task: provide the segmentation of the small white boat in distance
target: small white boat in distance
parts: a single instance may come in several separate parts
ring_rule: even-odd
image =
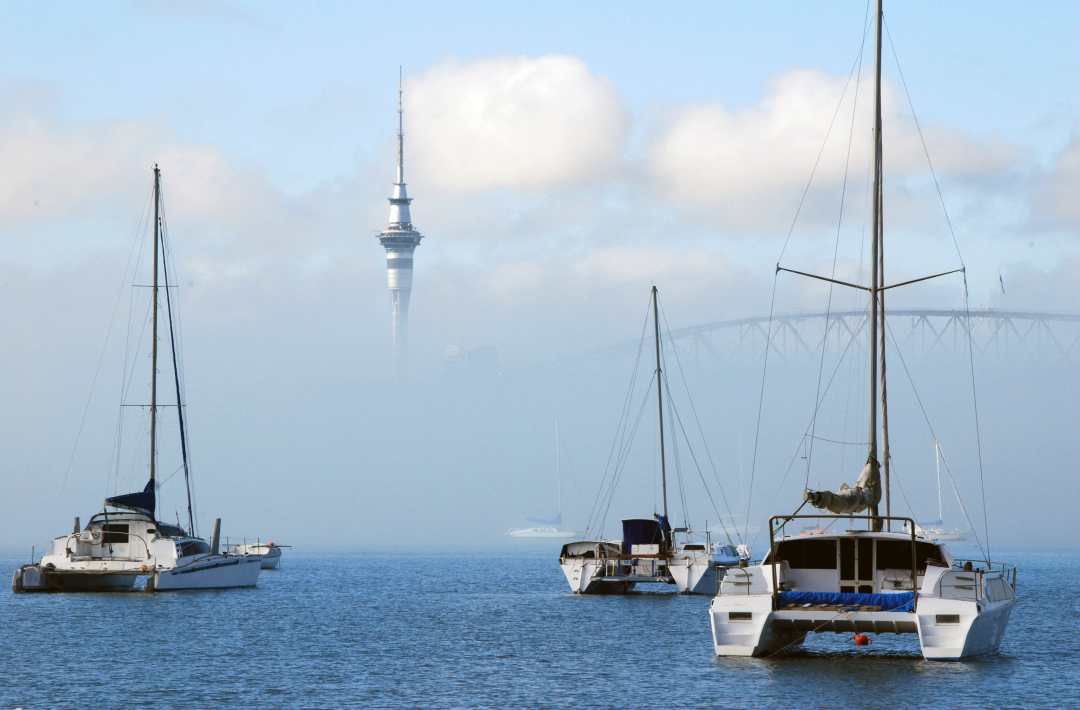
[[[941,480],[941,454],[940,445],[935,437],[934,444],[937,490],[938,515],[936,520],[927,521],[917,526],[917,533],[929,539],[941,542],[958,542],[967,540],[967,531],[959,529],[952,529],[944,527],[943,514],[943,506]],[[959,504],[959,495],[957,499]]]
[[[545,526],[537,527],[514,529],[508,530],[506,534],[510,537],[521,539],[565,539],[577,537],[581,533],[574,531],[562,530],[557,527]]]
[[[581,533],[561,529],[562,521],[561,474],[561,451],[558,419],[556,417],[554,430],[555,436],[555,461],[556,497],[556,515],[549,517],[526,517],[527,522],[535,523],[536,527],[509,529],[505,534],[510,537],[520,539],[565,539],[578,537]]]
[[[278,545],[272,541],[265,543],[249,544],[245,543],[229,545],[225,548],[228,554],[239,555],[253,555],[260,557],[262,569],[278,569],[282,555],[281,549],[292,546],[284,545]]]

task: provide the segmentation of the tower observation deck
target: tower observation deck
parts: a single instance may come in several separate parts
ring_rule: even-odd
[[[402,81],[399,74],[397,153],[397,174],[389,200],[390,204],[388,226],[376,236],[385,250],[387,262],[387,286],[391,296],[392,308],[392,335],[394,355],[400,374],[403,370],[407,358],[407,342],[408,314],[412,281],[414,251],[424,236],[412,224],[410,207],[411,199],[407,193],[404,165],[403,97]]]

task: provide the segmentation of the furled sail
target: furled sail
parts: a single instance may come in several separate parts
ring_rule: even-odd
[[[141,492],[130,493],[106,498],[105,505],[119,508],[123,508],[144,513],[151,516],[154,516],[156,497],[154,487],[154,481],[152,478]]]
[[[814,507],[838,514],[855,514],[867,509],[875,509],[881,498],[881,481],[879,467],[876,458],[870,458],[864,466],[854,487],[850,487],[847,483],[842,483],[838,492],[826,491],[805,491],[805,499]]]

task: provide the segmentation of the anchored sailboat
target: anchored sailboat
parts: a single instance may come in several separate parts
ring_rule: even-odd
[[[961,529],[944,528],[941,471],[941,451],[939,443],[935,437],[934,443],[937,502],[937,519],[919,523],[918,529],[919,533],[928,538],[940,542],[963,541],[967,539],[967,532]]]
[[[652,286],[650,303],[654,334],[655,354],[654,378],[657,389],[657,420],[659,439],[661,513],[655,513],[649,518],[630,518],[622,520],[622,538],[613,540],[581,540],[564,545],[560,554],[560,565],[573,593],[592,594],[626,593],[640,583],[658,583],[674,585],[679,592],[712,594],[715,590],[718,576],[728,555],[735,557],[729,564],[736,564],[741,556],[749,557],[749,548],[714,545],[708,532],[704,542],[691,540],[693,531],[687,528],[671,528],[668,506],[667,455],[664,419],[665,405],[658,289]],[[681,542],[675,536],[685,536]]]
[[[997,651],[1015,601],[1016,568],[986,560],[958,561],[939,542],[921,535],[913,519],[891,515],[889,429],[885,371],[885,290],[964,270],[960,269],[890,285],[884,284],[881,79],[882,1],[877,0],[875,18],[876,42],[875,83],[874,165],[872,212],[871,284],[863,286],[777,266],[777,272],[789,272],[863,290],[869,293],[869,442],[866,462],[853,488],[844,483],[838,491],[806,490],[804,502],[794,514],[773,516],[769,521],[770,551],[760,565],[732,570],[723,580],[708,612],[716,655],[766,656],[800,644],[809,632],[917,633],[925,659],[964,659]],[[789,534],[790,522],[809,518],[827,521],[827,527],[802,534]],[[820,515],[798,515],[805,504],[828,512]],[[833,522],[851,528],[864,524],[866,528],[829,532]],[[883,472],[877,447],[881,433]],[[885,514],[878,509],[884,496]]]
[[[37,564],[24,565],[14,574],[13,589],[17,592],[42,591],[122,591],[134,589],[141,579],[148,590],[169,590],[255,586],[260,571],[260,556],[219,554],[220,519],[216,520],[211,544],[196,535],[191,492],[188,447],[167,262],[162,252],[164,247],[160,170],[155,164],[153,190],[154,213],[151,300],[151,362],[149,418],[149,480],[141,491],[108,497],[101,512],[94,515],[82,530],[76,517],[72,533],[55,538],[50,549]],[[158,374],[159,292],[163,289],[165,294],[182,463],[186,483],[188,530],[157,520],[158,408]],[[163,274],[164,284],[158,282]]]
[[[533,527],[512,529],[508,530],[506,534],[511,537],[521,539],[563,539],[575,537],[579,532],[561,529],[563,523],[562,516],[562,486],[561,463],[561,451],[558,419],[555,418],[555,455],[556,505],[556,515],[548,517],[528,517],[528,521],[537,524]]]

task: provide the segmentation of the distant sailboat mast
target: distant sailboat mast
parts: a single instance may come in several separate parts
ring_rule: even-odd
[[[657,382],[657,390],[660,458],[662,494],[663,515],[666,522],[668,519],[668,512],[664,426],[663,411],[662,378],[659,319],[658,310],[658,288],[653,284],[652,291],[652,303],[654,319],[655,351],[655,374]]]
[[[555,469],[557,488],[557,501],[556,516],[557,524],[562,525],[561,499],[561,455],[560,442],[559,421],[557,416],[554,423],[555,429]]]
[[[150,452],[149,459],[150,489],[156,493],[156,467],[157,381],[158,347],[158,301],[160,217],[160,169],[156,163],[153,168],[154,178],[154,208],[152,297],[152,351],[150,417]],[[152,517],[156,518],[156,494],[154,500],[154,510],[151,511]]]

